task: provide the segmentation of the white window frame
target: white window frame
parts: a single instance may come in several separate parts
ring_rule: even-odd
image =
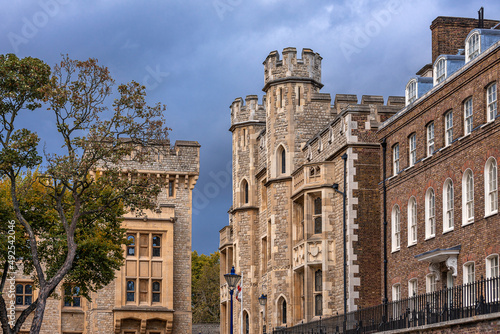
[[[408,246],[416,245],[417,241],[417,205],[415,197],[412,196],[409,201],[408,204]]]
[[[399,143],[393,146],[393,175],[397,175],[399,173],[400,169],[399,170],[400,164],[400,160],[399,147]]]
[[[446,66],[447,68],[446,59],[444,58],[442,58],[437,61],[435,66],[434,68],[435,78],[434,85],[436,85],[440,83],[446,79]]]
[[[474,286],[468,285],[475,282],[475,266],[474,262],[470,261],[463,265],[463,281],[464,285],[463,290],[463,300],[464,306],[471,306],[475,305],[475,293]]]
[[[467,40],[466,43],[466,56],[467,62],[471,61],[479,55],[481,51],[480,48],[480,36],[478,32],[474,32],[476,33],[471,34]]]
[[[393,207],[392,211],[391,220],[391,227],[392,225],[391,232],[392,237],[391,240],[391,244],[392,252],[395,252],[400,250],[401,242],[401,212],[399,207],[397,204]]]
[[[454,230],[454,198],[455,198],[453,181],[449,177],[445,182],[443,188],[443,233],[444,233]]]
[[[392,300],[393,302],[402,300],[401,299],[401,284],[399,283],[392,285]]]
[[[471,169],[467,169],[463,174],[462,185],[462,226],[470,224],[474,222],[474,176]]]
[[[411,79],[408,83],[406,87],[406,105],[410,104],[416,100],[418,95],[417,94],[417,80],[415,79]]]
[[[415,133],[409,136],[409,165],[410,167],[415,165],[416,161],[416,135]]]
[[[488,122],[490,122],[494,121],[497,115],[497,84],[498,83],[494,82],[487,87],[486,97],[487,99],[487,118]]]
[[[429,188],[426,192],[425,201],[425,240],[435,237],[436,228],[435,205],[435,193],[433,188]]]
[[[496,158],[490,157],[487,161],[485,165],[484,176],[485,174],[485,187],[484,185],[485,193],[485,212],[486,216],[492,215],[498,213],[498,168]]]
[[[430,274],[426,276],[426,293],[432,293],[437,291],[437,283],[435,274]]]
[[[435,152],[434,127],[434,122],[432,122],[428,124],[426,128],[427,138],[427,156],[431,156]]]
[[[487,286],[487,290],[491,292],[487,294],[487,302],[492,302],[500,300],[500,290],[498,284],[498,280],[491,281],[492,278],[500,277],[500,259],[499,254],[490,254],[486,259],[486,279],[490,281],[486,282]]]
[[[464,135],[467,135],[471,133],[473,129],[473,102],[472,98],[468,98],[464,103]]]
[[[500,275],[500,259],[499,254],[490,254],[486,259],[486,278],[490,278],[499,277]]]
[[[393,312],[393,316],[394,318],[399,317],[402,313],[402,306],[400,302],[401,300],[401,285],[402,284],[398,283],[392,286],[392,292]]]
[[[447,146],[451,145],[451,144],[453,140],[453,113],[451,109],[450,111],[445,114],[445,145]]]
[[[417,295],[418,295],[418,283],[417,278],[414,278],[408,281],[408,297],[411,298]]]

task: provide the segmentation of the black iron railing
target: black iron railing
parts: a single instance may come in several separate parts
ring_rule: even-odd
[[[339,315],[286,328],[275,328],[272,334],[297,334],[372,333],[390,330],[402,329],[431,324],[452,320],[472,317],[478,315],[500,312],[500,277],[482,279],[470,284],[439,290],[435,292],[419,295],[409,298],[351,312],[344,315]]]

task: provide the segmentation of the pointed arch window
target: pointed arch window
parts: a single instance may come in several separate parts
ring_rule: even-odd
[[[287,166],[286,155],[286,151],[285,149],[281,144],[277,152],[277,162],[278,160],[277,167],[277,174],[280,175],[286,174]]]
[[[249,202],[249,186],[247,180],[244,179],[242,182],[241,188],[241,192],[242,204],[248,204]]]

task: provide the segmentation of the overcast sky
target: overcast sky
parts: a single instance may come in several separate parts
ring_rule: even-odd
[[[398,0],[371,1],[359,0],[334,1],[312,0],[307,1],[263,0],[82,0],[0,0],[0,53],[15,53],[20,57],[30,56],[39,58],[52,66],[61,59],[60,54],[67,54],[74,59],[98,58],[100,64],[108,67],[118,84],[136,80],[146,85],[149,103],[161,102],[167,105],[166,118],[172,130],[170,137],[173,145],[175,140],[195,140],[201,144],[200,177],[196,186],[193,205],[193,250],[206,254],[218,250],[219,230],[229,223],[227,212],[231,205],[230,165],[231,161],[230,105],[235,98],[256,93],[261,100],[264,74],[262,63],[271,51],[295,46],[300,56],[301,48],[310,48],[322,55],[322,92],[334,95],[338,93],[357,94],[360,101],[362,94],[390,96],[404,94],[404,88],[409,78],[424,65],[431,61],[431,34],[429,26],[437,16],[477,17],[477,11],[484,5],[486,19],[500,19],[500,1],[420,1]],[[52,119],[38,111],[18,125],[36,129],[49,151],[56,146],[56,130]]]

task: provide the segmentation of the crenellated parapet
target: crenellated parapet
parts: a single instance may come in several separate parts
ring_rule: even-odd
[[[297,59],[297,48],[289,47],[284,49],[282,53],[283,59],[280,59],[279,51],[271,51],[264,62],[265,74],[265,85],[263,89],[265,92],[270,85],[287,80],[308,79],[314,82],[317,86],[322,87],[321,80],[321,63],[322,57],[311,49],[305,48],[302,51],[301,59]]]
[[[265,122],[266,118],[266,112],[265,108],[266,100],[266,96],[263,97],[262,104],[258,103],[258,95],[247,95],[244,101],[241,97],[236,98],[233,102],[230,107],[231,111],[231,125],[232,127],[240,123],[251,122]]]

